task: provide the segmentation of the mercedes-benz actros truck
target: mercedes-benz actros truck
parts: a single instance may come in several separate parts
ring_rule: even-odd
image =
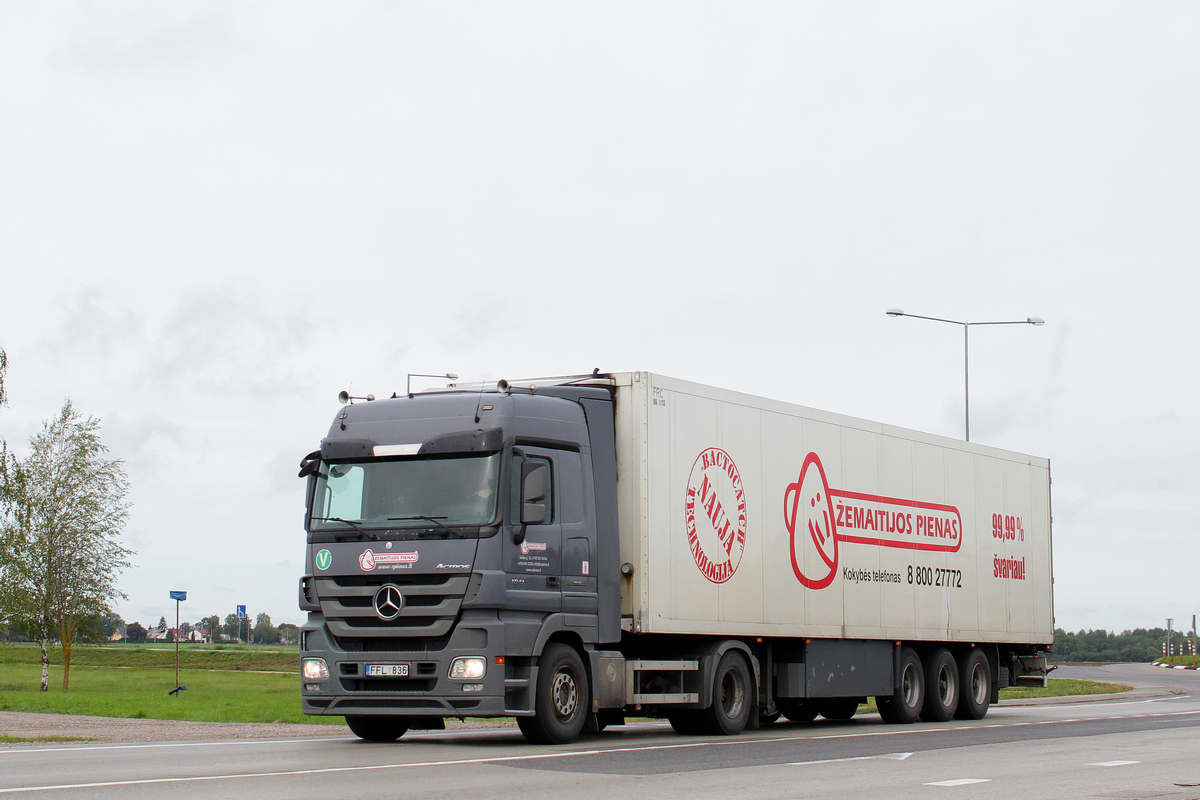
[[[886,723],[981,718],[1007,684],[1045,684],[1053,626],[1049,461],[639,371],[465,385],[342,405],[320,447],[305,457],[307,551],[298,600],[309,617],[301,632],[302,702],[306,714],[344,716],[352,732],[365,739],[391,741],[411,730],[443,727],[445,718],[514,717],[529,741],[560,744],[634,716],[665,717],[680,734],[732,734],[778,720],[848,719],[872,695]]]

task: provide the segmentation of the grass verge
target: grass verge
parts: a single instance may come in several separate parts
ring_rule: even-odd
[[[1047,687],[1007,687],[1000,690],[1000,700],[1017,699],[1119,693],[1131,690],[1133,687],[1127,685],[1093,681],[1049,678]]]
[[[114,668],[72,667],[70,692],[61,691],[62,667],[51,669],[51,690],[39,692],[40,666],[0,664],[0,711],[9,711],[214,722],[241,722],[344,723],[340,717],[309,717],[301,713],[299,679],[296,674],[270,674],[221,670],[180,670],[180,682],[189,688],[175,696],[167,695],[174,685],[174,671],[155,668]]]

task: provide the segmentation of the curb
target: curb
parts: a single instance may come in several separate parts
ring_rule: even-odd
[[[1000,707],[1047,705],[1066,705],[1082,703],[1138,700],[1169,696],[1175,693],[1165,689],[1157,689],[1143,688],[1120,692],[1101,694],[1079,695],[1070,695],[1054,697],[1012,699],[1002,700],[995,705]]]

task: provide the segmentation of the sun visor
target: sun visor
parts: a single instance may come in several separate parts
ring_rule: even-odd
[[[419,451],[421,455],[464,452],[495,452],[503,448],[503,431],[499,427],[487,430],[464,431],[444,434],[426,440]]]
[[[339,460],[371,457],[376,443],[368,439],[354,438],[344,438],[331,439],[327,438],[322,440],[320,453],[322,460]]]

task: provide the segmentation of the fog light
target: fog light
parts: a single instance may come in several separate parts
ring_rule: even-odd
[[[307,691],[314,692],[320,691],[321,687],[321,684],[312,683],[304,685]]]
[[[486,657],[459,657],[452,661],[448,675],[452,679],[478,679],[484,676],[486,668]]]
[[[483,691],[483,684],[475,683],[470,684],[463,684],[461,689],[465,692],[479,692]]]
[[[306,658],[302,660],[302,675],[305,680],[327,680],[330,676],[325,660],[320,658]]]

